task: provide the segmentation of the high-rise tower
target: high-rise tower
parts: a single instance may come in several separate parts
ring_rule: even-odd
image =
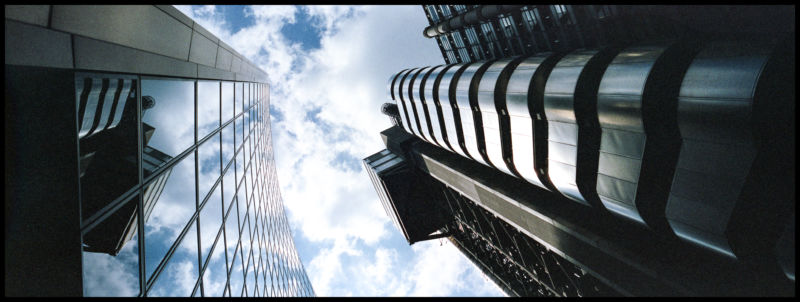
[[[431,24],[422,34],[437,40],[447,65],[409,68],[389,77],[389,97],[396,105],[395,126],[381,133],[388,148],[364,160],[385,207],[410,242],[447,236],[510,295],[794,295],[794,25],[793,7],[570,6],[564,5],[500,6],[423,5]]]
[[[269,116],[269,87],[266,73],[172,6],[28,6],[6,5],[5,9],[6,177],[5,293],[10,296],[314,296],[313,290],[297,254],[280,195],[273,158]]]

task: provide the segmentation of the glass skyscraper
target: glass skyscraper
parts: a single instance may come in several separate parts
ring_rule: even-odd
[[[264,72],[171,6],[6,6],[6,108],[14,117],[7,120],[6,179],[6,294],[14,296],[36,295],[233,297],[314,296],[313,289],[297,254],[281,198],[273,157],[269,115],[269,86]]]

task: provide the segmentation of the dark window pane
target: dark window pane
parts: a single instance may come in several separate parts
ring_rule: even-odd
[[[92,216],[138,184],[137,134],[137,81],[134,77],[117,75],[101,76],[77,74],[75,80],[76,103],[78,107],[80,161],[81,210],[84,220]]]
[[[201,139],[219,127],[220,115],[220,83],[215,81],[198,81],[198,92],[197,96],[198,100],[198,110],[197,114],[198,124],[198,139]]]
[[[145,213],[145,237],[146,241],[145,246],[147,261],[146,274],[149,278],[168,250],[173,244],[196,210],[195,193],[195,181],[194,154],[190,154],[176,165],[162,174],[148,185],[144,195]]]
[[[194,82],[181,80],[144,79],[142,83],[142,134],[145,148],[144,152],[153,156],[147,156],[148,163],[144,164],[144,177],[151,175],[153,167],[159,167],[191,146],[194,140]]]
[[[159,296],[182,297],[189,297],[198,278],[197,253],[198,253],[197,242],[197,231],[196,224],[192,223],[188,228],[187,232],[177,249],[175,251],[164,269],[149,291],[147,296],[161,297]]]
[[[234,114],[234,86],[233,82],[222,82],[222,105],[221,109],[222,113],[222,119],[221,121],[223,124],[233,118]]]
[[[139,282],[139,270],[137,213],[138,195],[135,195],[120,208],[96,226],[83,236],[83,272],[84,296],[136,296],[140,293]]]

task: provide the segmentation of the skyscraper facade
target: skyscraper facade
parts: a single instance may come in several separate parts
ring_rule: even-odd
[[[395,126],[382,132],[387,147],[382,156],[394,156],[405,164],[405,173],[428,177],[399,177],[373,157],[364,159],[387,209],[411,243],[428,238],[448,236],[510,295],[794,295],[794,146],[793,131],[794,75],[793,8],[782,7],[538,6],[489,6],[423,5],[431,24],[422,34],[437,40],[447,65],[406,69],[389,77],[389,95],[396,105]],[[414,229],[416,212],[436,217],[431,211],[407,206],[423,204],[418,199],[438,200],[440,220],[424,219],[435,226]],[[437,188],[423,194],[402,193],[400,178],[431,182],[414,188]],[[775,20],[768,25],[755,20]]]
[[[13,296],[186,296],[227,297],[314,296],[313,289],[297,254],[281,198],[273,157],[269,118],[269,86],[266,73],[172,6],[42,6],[6,6],[5,34],[6,140],[6,294]]]

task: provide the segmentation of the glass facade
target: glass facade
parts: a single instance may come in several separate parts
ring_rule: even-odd
[[[272,155],[268,111],[268,86],[263,83],[205,80],[91,73],[77,73],[75,79],[80,165],[83,292],[85,296],[187,296],[222,297],[314,296],[314,292],[295,249],[280,195]]]

